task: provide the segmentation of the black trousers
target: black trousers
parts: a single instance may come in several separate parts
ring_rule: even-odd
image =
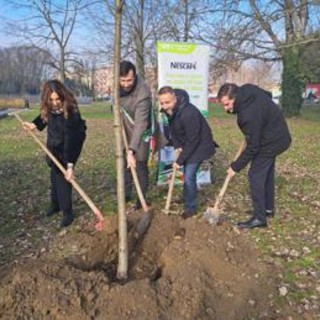
[[[253,210],[253,216],[263,221],[267,220],[266,219],[266,210],[274,210],[274,187],[275,179],[274,181],[275,171],[275,158],[271,158],[261,157],[258,156],[252,160],[248,175],[250,186],[252,202]]]
[[[61,172],[57,167],[53,166],[51,169],[51,203],[54,209],[56,209],[59,211],[63,211],[64,214],[72,214],[72,185],[66,180]]]
[[[136,164],[136,170],[142,193],[145,199],[146,199],[146,195],[148,187],[148,174],[149,176],[147,161],[137,161]],[[131,168],[127,169],[127,164],[126,157],[124,157],[125,161],[124,160],[125,168],[125,193],[126,201],[130,201],[132,197],[133,181],[132,175],[131,172]],[[141,204],[138,198],[137,200],[137,206],[141,208]]]

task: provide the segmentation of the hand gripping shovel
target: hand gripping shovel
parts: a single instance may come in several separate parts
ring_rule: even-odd
[[[102,230],[104,218],[100,211],[86,194],[76,181],[72,178],[70,182],[80,195],[85,201],[91,209],[95,215],[97,220],[95,227],[98,230]],[[34,133],[30,130],[28,130],[28,132],[54,163],[64,175],[66,174],[66,170],[65,169],[55,157],[43,144]],[[13,113],[13,115],[17,118],[19,122],[23,125],[23,121],[17,113]]]
[[[205,219],[212,225],[216,225],[220,223],[221,217],[219,207],[227,188],[230,181],[232,179],[231,176],[227,175],[223,185],[215,202],[215,204],[213,208],[212,207],[208,207],[205,212],[204,215]],[[238,158],[246,146],[246,144],[245,139],[241,144],[234,159],[234,161]]]

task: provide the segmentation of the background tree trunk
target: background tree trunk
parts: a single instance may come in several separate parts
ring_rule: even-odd
[[[138,74],[144,79],[145,79],[145,73],[144,66],[145,68],[144,55],[145,57],[144,48],[144,38],[143,40],[144,34],[144,6],[145,2],[144,0],[140,0],[138,4],[139,8],[137,12],[136,31],[135,29],[134,39],[136,50],[136,65]]]
[[[304,90],[304,86],[301,75],[300,70],[300,48],[296,46],[283,49],[282,57],[283,59],[283,64],[282,87],[282,99],[281,104],[283,108],[284,112],[287,116],[298,116],[302,105],[303,99],[302,95]]]

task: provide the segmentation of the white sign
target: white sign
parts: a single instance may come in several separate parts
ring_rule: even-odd
[[[158,59],[159,89],[163,86],[170,86],[174,88],[185,89],[188,93],[192,104],[199,108],[204,116],[208,116],[208,81],[209,59],[209,46],[186,43],[164,42],[157,42]]]

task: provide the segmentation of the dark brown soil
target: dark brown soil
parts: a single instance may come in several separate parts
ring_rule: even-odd
[[[84,224],[79,232],[75,229],[61,232],[47,248],[43,248],[36,254],[5,266],[0,271],[0,319],[125,319],[161,319],[165,320],[194,319],[285,319],[284,315],[277,314],[272,300],[277,294],[277,287],[270,276],[276,270],[269,270],[250,241],[247,234],[238,232],[227,222],[220,226],[209,226],[203,219],[195,218],[184,220],[178,216],[168,216],[155,211],[150,227],[142,239],[136,242],[133,231],[139,219],[138,213],[129,216],[129,233],[130,253],[128,282],[120,283],[116,281],[118,237],[116,217],[107,218],[105,229],[101,232],[94,232]]]

